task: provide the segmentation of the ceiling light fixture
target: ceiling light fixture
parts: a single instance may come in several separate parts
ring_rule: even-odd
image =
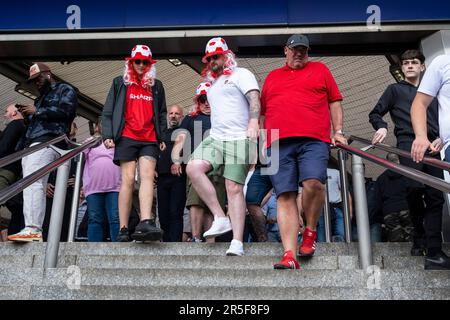
[[[183,64],[183,63],[180,59],[174,58],[176,59],[168,59],[169,62],[173,64],[173,65],[177,67]]]

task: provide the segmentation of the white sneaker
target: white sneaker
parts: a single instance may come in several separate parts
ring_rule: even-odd
[[[243,244],[241,241],[232,239],[229,249],[226,251],[226,255],[229,256],[243,256],[244,254]]]
[[[206,238],[211,238],[219,236],[228,232],[232,230],[231,223],[228,217],[224,217],[222,218],[218,218],[214,219],[214,220],[211,227],[208,231],[205,232],[203,236]]]
[[[37,229],[29,227],[27,227],[23,229],[23,230],[16,234],[8,236],[8,240],[10,241],[21,242],[42,242],[43,240],[41,231]]]

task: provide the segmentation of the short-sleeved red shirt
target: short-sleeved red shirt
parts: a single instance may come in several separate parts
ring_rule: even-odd
[[[153,118],[153,101],[152,92],[147,90],[140,86],[135,84],[127,86],[126,104],[124,116],[125,118],[125,123],[122,136],[140,141],[153,142],[157,142]]]
[[[286,65],[285,67],[273,70],[268,75],[263,86],[261,99],[262,109],[261,114],[265,116],[265,127],[268,131],[267,142],[267,147],[269,147],[272,141],[271,129],[279,129],[279,139],[294,137],[308,137],[317,139],[329,143],[331,130],[329,106],[330,103],[342,100],[342,96],[334,79],[330,71],[323,63],[310,61],[301,69],[292,69]],[[273,140],[276,140],[275,135]]]

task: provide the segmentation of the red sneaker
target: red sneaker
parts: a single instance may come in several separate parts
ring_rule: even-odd
[[[314,255],[316,247],[316,242],[317,232],[312,230],[308,228],[306,228],[303,234],[303,240],[299,248],[299,256],[306,257],[311,257]]]
[[[295,258],[292,252],[293,251],[286,251],[284,254],[283,258],[279,262],[274,265],[274,269],[300,269],[300,266],[298,262]]]

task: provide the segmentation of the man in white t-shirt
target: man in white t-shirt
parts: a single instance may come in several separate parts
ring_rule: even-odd
[[[412,122],[416,138],[411,149],[411,153],[414,161],[418,162],[422,161],[426,151],[430,148],[430,142],[427,138],[427,125],[426,121],[427,113],[427,108],[436,96],[439,103],[439,119],[440,137],[447,148],[450,141],[450,55],[440,55],[433,60],[426,72],[419,87],[417,94],[412,104],[411,113]],[[450,149],[446,148],[446,160],[449,161],[449,153]]]
[[[212,85],[207,94],[208,99],[211,109],[211,125],[210,136],[204,140],[194,152],[186,170],[194,188],[213,214],[215,218],[211,228],[203,234],[205,238],[216,237],[233,230],[233,238],[230,247],[227,251],[227,255],[243,255],[243,237],[246,207],[243,190],[250,163],[256,154],[256,141],[259,131],[260,101],[260,91],[256,78],[248,69],[238,68],[233,53],[229,49],[224,39],[218,37],[209,40],[202,60],[206,65],[202,74]],[[220,205],[213,185],[208,178],[206,174],[216,174],[222,170],[225,181],[228,203],[228,219]]]
[[[433,147],[427,137],[427,108],[436,96],[439,104],[439,125],[440,137],[447,148],[445,152],[446,161],[450,161],[450,149],[448,145],[450,141],[450,55],[441,55],[434,59],[425,73],[414,100],[411,109],[411,116],[415,137],[411,150],[412,159],[416,162],[421,162],[425,154],[430,148],[433,153]],[[425,269],[442,270],[450,270],[450,259],[440,248],[436,248],[433,253],[428,250],[425,262]],[[439,215],[439,220],[435,222],[441,229],[442,223],[442,215]]]

